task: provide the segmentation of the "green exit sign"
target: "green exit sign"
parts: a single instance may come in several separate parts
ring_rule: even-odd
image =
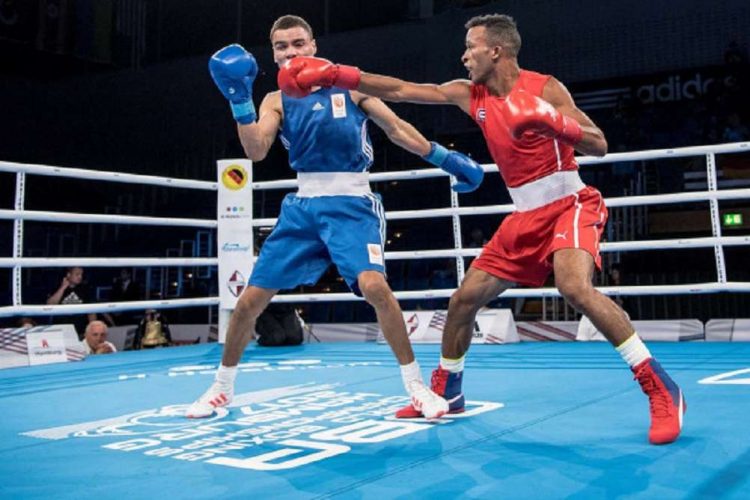
[[[725,213],[722,215],[723,225],[727,227],[733,226],[743,226],[743,214],[739,213]]]

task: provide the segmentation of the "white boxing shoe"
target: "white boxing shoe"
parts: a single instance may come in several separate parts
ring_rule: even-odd
[[[232,402],[234,389],[232,385],[223,384],[219,382],[215,381],[207,391],[187,409],[185,416],[188,418],[205,418],[210,416],[214,413],[216,408],[227,406]]]
[[[412,405],[417,411],[421,411],[422,415],[428,420],[437,419],[449,412],[449,405],[448,401],[436,394],[420,380],[414,380],[409,383],[408,389],[411,397]]]

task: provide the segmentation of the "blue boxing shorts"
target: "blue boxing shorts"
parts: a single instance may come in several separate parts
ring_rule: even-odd
[[[361,296],[357,283],[358,275],[364,271],[372,270],[385,274],[384,249],[386,223],[384,210],[379,196],[372,194],[361,196],[339,195],[335,196],[299,197],[295,194],[288,194],[283,201],[280,214],[275,227],[263,245],[249,281],[249,285],[269,289],[290,289],[300,285],[312,285],[316,283],[331,263],[335,264],[340,274],[355,293]]]

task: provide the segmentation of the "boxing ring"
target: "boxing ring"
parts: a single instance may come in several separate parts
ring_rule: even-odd
[[[222,353],[219,343],[89,357],[86,361],[0,370],[0,409],[3,419],[0,453],[0,497],[13,498],[155,497],[167,491],[184,498],[243,497],[273,495],[298,498],[530,497],[609,496],[684,498],[746,498],[750,493],[750,446],[744,437],[750,380],[750,344],[714,342],[655,343],[648,346],[683,389],[689,404],[682,437],[675,443],[661,448],[647,444],[648,404],[615,351],[603,343],[543,342],[472,346],[463,387],[469,401],[466,414],[435,422],[393,420],[392,412],[406,402],[397,366],[387,346],[373,343],[306,344],[285,348],[249,347],[240,366],[234,403],[211,419],[198,421],[182,419],[181,413],[209,384]],[[0,219],[14,220],[14,257],[0,259],[0,266],[13,269],[13,305],[0,305],[0,317],[219,304],[217,297],[63,306],[22,304],[20,272],[25,267],[87,267],[219,265],[218,259],[77,259],[23,257],[23,220],[169,225],[214,228],[217,221],[35,212],[24,208],[23,188],[30,175],[62,175],[118,182],[139,182],[215,191],[214,183],[0,162],[1,172],[16,172],[16,200],[14,210],[0,210]],[[750,198],[750,189],[718,189],[715,155],[749,151],[749,143],[615,154],[600,159],[580,158],[581,165],[631,160],[696,156],[706,157],[707,191],[606,199],[608,207],[696,202],[709,202],[712,236],[686,239],[602,243],[602,252],[712,247],[716,266],[716,280],[708,283],[602,288],[603,293],[622,295],[748,293],[750,283],[728,281],[723,248],[750,244],[750,236],[722,236],[718,203]],[[461,207],[453,193],[450,208],[386,213],[388,220],[446,217],[454,225],[454,249],[386,252],[386,260],[454,257],[460,277],[464,259],[479,252],[461,247],[461,216],[512,212],[512,205]],[[373,182],[443,176],[437,168],[370,175]],[[280,295],[279,302],[354,301],[352,294]],[[438,345],[416,345],[415,351],[425,373],[438,360]],[[448,297],[453,290],[413,290],[395,293],[399,299]],[[510,289],[504,296],[522,297],[558,296],[555,289]],[[293,180],[252,183],[254,189],[293,188]],[[253,227],[273,225],[275,219],[253,219]]]

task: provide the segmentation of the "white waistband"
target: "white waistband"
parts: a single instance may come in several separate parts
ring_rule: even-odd
[[[577,170],[575,171],[560,171],[516,188],[508,188],[510,195],[515,206],[518,211],[527,211],[535,209],[576,193],[585,187]]]
[[[345,195],[352,196],[363,196],[371,193],[369,182],[369,172],[328,172],[312,173],[301,172],[297,173],[298,185],[297,197],[311,197]]]

